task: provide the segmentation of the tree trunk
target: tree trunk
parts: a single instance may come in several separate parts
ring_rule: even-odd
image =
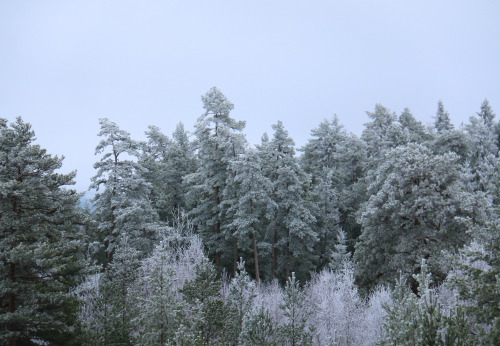
[[[278,276],[277,272],[278,268],[278,250],[277,246],[278,238],[278,231],[275,225],[273,244],[273,277],[276,279]]]
[[[286,277],[288,281],[290,277],[290,232],[287,228],[287,235],[286,254]]]
[[[215,188],[215,196],[217,208],[217,212],[216,212],[218,220],[217,219],[216,230],[216,244],[217,248],[216,253],[216,264],[219,268],[221,265],[221,252],[219,248],[221,239],[220,235],[221,231],[220,212],[219,207],[221,202],[219,194],[220,188],[221,187],[217,186]]]
[[[216,247],[220,246],[220,233],[221,225],[220,221],[217,221],[216,230],[216,235],[217,233],[216,239],[217,243]],[[217,248],[216,255],[216,263],[217,267],[220,267],[221,265],[221,251],[218,249]]]
[[[237,237],[234,237],[234,252],[233,269],[233,277],[237,277],[236,276],[238,265],[238,242]]]
[[[253,242],[254,259],[255,265],[255,275],[257,286],[258,287],[260,287],[259,265],[258,262],[258,255],[256,241],[256,237],[255,232],[254,230],[252,234]]]

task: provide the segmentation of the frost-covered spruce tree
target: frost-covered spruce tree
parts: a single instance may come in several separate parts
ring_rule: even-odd
[[[196,145],[198,160],[198,169],[184,178],[188,186],[187,198],[190,206],[190,215],[209,251],[209,255],[215,256],[215,262],[219,267],[222,263],[222,256],[225,251],[226,239],[234,243],[233,230],[227,226],[233,221],[227,219],[222,203],[224,191],[227,187],[227,181],[233,173],[230,168],[230,161],[235,159],[242,152],[245,142],[244,135],[240,132],[245,126],[245,121],[237,121],[230,117],[230,112],[234,106],[217,88],[213,87],[202,97],[204,112],[195,125]]]
[[[151,185],[142,178],[142,167],[133,158],[138,158],[138,143],[130,138],[129,133],[121,129],[113,122],[104,118],[100,120],[101,130],[98,135],[103,138],[96,148],[96,154],[103,154],[100,160],[93,166],[97,169],[97,173],[92,179],[91,188],[97,190],[93,203],[94,210],[93,215],[98,222],[98,227],[105,245],[106,255],[106,261],[109,265],[113,260],[113,255],[120,240],[125,235],[128,239],[129,245],[142,252],[142,257],[150,251],[158,229],[158,216],[151,204],[149,198]]]
[[[259,254],[259,248],[269,249],[270,245],[265,238],[265,226],[272,218],[272,212],[276,205],[271,197],[272,189],[272,184],[270,179],[263,174],[260,159],[255,150],[248,150],[240,159],[232,162],[232,168],[235,173],[233,181],[237,184],[237,200],[226,207],[233,209],[234,217],[230,227],[235,230],[235,236],[237,237],[240,248],[252,248],[255,270],[255,278],[258,285],[260,281]],[[251,238],[251,247],[249,243]]]
[[[311,207],[306,199],[306,188],[310,183],[309,177],[299,166],[296,159],[293,139],[289,137],[281,121],[272,126],[275,132],[269,145],[260,147],[267,152],[260,154],[269,161],[263,164],[269,168],[270,178],[273,184],[273,193],[272,198],[276,205],[274,212],[274,219],[269,227],[272,235],[273,257],[273,277],[277,279],[279,275],[285,278],[289,277],[292,270],[304,275],[313,265],[313,248],[318,240],[317,233],[312,226],[316,220],[310,211]],[[281,259],[278,258],[281,251]]]
[[[70,294],[70,289],[80,281],[88,264],[84,259],[82,235],[79,227],[84,221],[83,213],[78,209],[80,195],[65,186],[74,185],[75,172],[65,174],[56,172],[62,167],[62,158],[52,156],[34,142],[35,135],[30,126],[19,117],[14,123],[8,124],[7,120],[0,118],[0,272],[0,343],[5,345],[28,344],[70,344],[75,337],[73,334],[78,303],[77,298]]]
[[[400,270],[407,276],[419,270],[421,258],[428,259],[430,270],[438,278],[438,282],[444,279],[448,270],[440,254],[443,249],[456,249],[466,244],[471,238],[467,232],[473,224],[484,222],[486,204],[484,198],[466,190],[464,183],[465,174],[458,155],[451,153],[436,156],[427,148],[418,144],[410,144],[406,146],[398,147],[387,153],[384,161],[369,179],[368,193],[370,197],[359,211],[358,219],[362,226],[362,233],[356,246],[355,257],[358,281],[365,288],[370,288],[380,283],[394,283]]]

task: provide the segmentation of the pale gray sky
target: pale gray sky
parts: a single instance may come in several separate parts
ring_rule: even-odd
[[[51,153],[65,156],[64,171],[78,169],[77,190],[86,190],[92,176],[99,117],[108,117],[140,140],[148,125],[156,125],[169,135],[181,120],[189,131],[203,110],[200,98],[210,87],[217,86],[235,105],[233,117],[247,121],[246,134],[251,143],[258,143],[263,132],[271,132],[271,125],[281,119],[299,147],[306,143],[312,128],[336,113],[348,130],[360,134],[363,123],[368,121],[365,111],[371,111],[378,102],[398,113],[408,106],[419,120],[429,124],[436,111],[438,99],[442,99],[455,125],[465,121],[478,110],[484,98],[488,98],[494,110],[500,115],[500,1],[427,0],[359,1],[273,1],[213,0],[187,1],[105,1],[43,1],[1,0],[0,5],[0,116],[12,120],[18,115],[32,124],[40,144]]]

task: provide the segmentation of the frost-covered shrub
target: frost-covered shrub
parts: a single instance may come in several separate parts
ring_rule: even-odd
[[[360,344],[360,330],[363,329],[363,310],[365,303],[363,299],[359,296],[357,288],[354,283],[354,276],[352,264],[348,262],[344,262],[343,270],[338,271],[334,271],[326,269],[322,271],[312,279],[307,288],[307,304],[311,307],[312,313],[308,320],[309,327],[315,327],[315,335],[314,339],[315,343],[322,345],[336,344],[349,345]]]

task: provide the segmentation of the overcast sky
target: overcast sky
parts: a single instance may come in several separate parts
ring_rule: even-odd
[[[12,120],[19,115],[32,124],[40,145],[51,153],[65,156],[64,171],[78,170],[76,189],[86,191],[93,173],[94,149],[98,142],[98,117],[108,117],[140,141],[148,125],[157,125],[169,136],[180,120],[189,131],[203,111],[200,98],[211,86],[217,86],[235,105],[232,117],[247,121],[246,134],[250,143],[258,143],[264,132],[271,133],[271,125],[281,119],[298,146],[305,144],[314,128],[324,119],[337,114],[347,129],[359,135],[368,119],[365,112],[373,110],[378,102],[399,114],[407,106],[423,123],[431,123],[440,98],[457,126],[479,110],[482,101],[487,97],[495,112],[500,113],[500,1],[424,1],[354,1],[277,1],[273,0],[131,1],[27,1],[1,0],[0,5],[0,116]]]

